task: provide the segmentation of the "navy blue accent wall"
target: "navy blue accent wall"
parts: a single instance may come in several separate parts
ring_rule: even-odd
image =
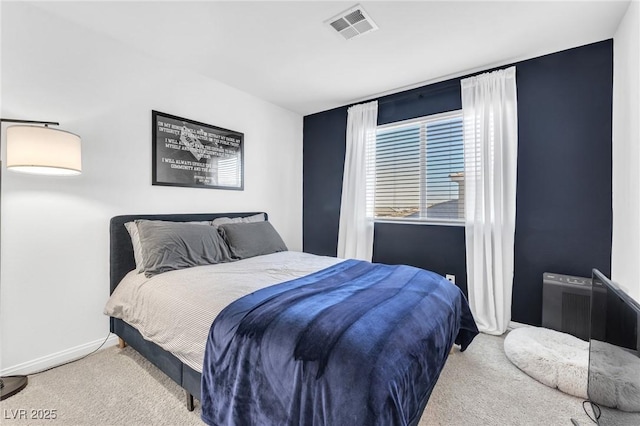
[[[512,317],[514,321],[536,325],[541,324],[542,274],[546,271],[590,277],[591,268],[597,268],[610,277],[612,219],[611,146],[613,62],[613,40],[600,42],[516,63],[517,72],[519,139],[514,279]],[[303,206],[303,242],[305,251],[325,255],[336,255],[345,146],[347,107],[343,107],[304,117]],[[377,223],[375,227],[374,262],[411,264],[443,274],[455,273],[458,286],[467,291],[464,228],[452,226],[412,225]],[[461,108],[460,78],[379,98],[378,124],[382,124]]]
[[[338,233],[343,174],[346,145],[347,106],[304,118],[303,140],[303,248],[305,252],[329,256],[336,256],[337,250]]]
[[[456,284],[467,294],[465,242],[465,234],[464,227],[458,226],[438,226],[403,224],[376,223],[374,234],[374,252],[373,261],[390,264],[407,264],[436,272],[442,275],[451,274],[456,275]]]
[[[612,218],[612,113],[613,59],[613,40],[598,43],[530,60],[517,65],[519,143],[513,304],[512,315],[515,321],[538,325],[541,323],[542,273],[546,271],[590,277],[592,268],[598,268],[609,277],[611,268]]]

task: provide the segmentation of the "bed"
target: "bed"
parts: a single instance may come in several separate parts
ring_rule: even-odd
[[[110,224],[111,244],[111,293],[122,299],[135,298],[142,300],[144,308],[134,308],[121,301],[116,309],[111,305],[111,331],[144,356],[184,389],[188,408],[192,410],[194,397],[203,402],[203,419],[210,424],[244,424],[283,423],[336,424],[337,419],[363,424],[417,424],[417,423],[454,341],[465,349],[477,332],[465,298],[457,287],[442,283],[443,278],[429,272],[409,267],[394,267],[293,252],[278,252],[222,264],[201,266],[163,273],[148,279],[136,273],[131,238],[123,224],[138,219],[178,222],[209,221],[222,217],[236,218],[253,216],[261,212],[245,213],[149,215],[114,216]],[[265,338],[276,332],[271,324],[298,320],[282,317],[279,313],[298,310],[310,312],[317,299],[308,299],[298,309],[289,305],[291,297],[321,289],[349,272],[368,286],[371,277],[399,274],[422,277],[422,282],[413,277],[410,284],[394,287],[392,279],[376,284],[377,289],[355,287],[349,298],[367,296],[350,306],[376,305],[389,298],[380,289],[395,294],[406,289],[405,299],[431,285],[439,288],[436,299],[449,298],[441,313],[428,313],[424,307],[410,310],[420,324],[446,317],[447,324],[416,342],[407,363],[412,365],[410,377],[394,380],[393,396],[380,392],[358,399],[357,386],[365,390],[383,388],[374,384],[387,380],[378,370],[377,361],[368,367],[363,356],[372,351],[347,346],[338,342],[367,340],[357,336],[376,334],[363,329],[354,335],[353,330],[367,325],[353,325],[353,309],[335,310],[321,318],[298,319],[311,325],[307,335],[294,338],[285,351],[296,352],[291,362],[273,362],[285,347],[282,338]],[[291,401],[285,403],[289,380],[301,389],[291,391],[306,394],[292,409]],[[146,309],[169,317],[146,324],[138,320],[137,314]],[[401,415],[373,414],[387,399]],[[269,342],[262,353],[272,358],[268,366],[262,366],[256,343]],[[390,334],[387,352],[397,352],[395,345],[409,338],[395,338],[402,332]],[[366,372],[349,377],[349,392],[344,392],[344,385],[336,382],[356,370]],[[317,344],[318,337],[335,332],[332,345]],[[211,309],[195,305],[206,293],[211,301]],[[334,318],[344,318],[349,324],[338,330]],[[150,307],[152,298],[164,297],[158,308]],[[416,348],[430,355],[417,362]],[[166,314],[172,304],[180,305],[174,314]],[[346,396],[351,402],[344,404],[334,402]],[[292,323],[285,326],[283,335],[288,336]],[[190,346],[182,343],[189,339],[198,341]],[[333,355],[325,350],[329,346],[336,347]],[[279,412],[263,408],[280,406]],[[288,369],[297,377],[287,378]],[[276,375],[280,383],[273,388]],[[356,369],[349,362],[360,363]],[[344,414],[354,406],[354,413]],[[234,392],[219,391],[232,388]],[[182,329],[171,329],[178,324]]]

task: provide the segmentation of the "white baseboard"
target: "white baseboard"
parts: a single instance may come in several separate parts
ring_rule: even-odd
[[[111,334],[106,340],[102,338],[95,341],[84,344],[48,355],[10,367],[0,370],[0,376],[21,375],[26,375],[63,364],[70,361],[75,360],[90,353],[98,348],[104,341],[103,349],[116,344],[118,338],[116,334]]]
[[[508,326],[508,330],[511,330],[517,328],[527,327],[531,327],[530,325],[516,322],[512,321],[510,321]]]

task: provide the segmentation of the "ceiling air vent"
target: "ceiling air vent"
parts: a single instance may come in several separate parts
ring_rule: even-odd
[[[348,40],[376,30],[379,28],[377,26],[364,10],[361,5],[358,4],[326,21],[324,22]]]

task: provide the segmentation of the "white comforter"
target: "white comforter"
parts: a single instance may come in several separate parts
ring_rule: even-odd
[[[224,307],[238,298],[264,287],[301,277],[339,263],[342,259],[289,251],[260,256],[231,263],[203,266],[168,272],[149,278],[132,271],[123,279],[107,302],[104,313],[123,320],[136,328],[144,337],[170,352],[187,365],[197,371],[201,372],[209,329],[214,319]]]

